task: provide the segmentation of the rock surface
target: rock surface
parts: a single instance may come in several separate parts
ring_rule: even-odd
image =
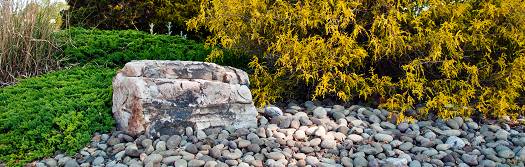
[[[113,114],[119,130],[132,131],[136,134],[144,133],[149,137],[159,137],[163,135],[172,135],[177,134],[176,127],[192,127],[197,130],[208,128],[232,125],[237,128],[248,128],[256,124],[256,109],[253,104],[251,93],[249,89],[249,78],[244,71],[230,67],[219,66],[213,63],[182,61],[161,61],[144,60],[128,62],[117,74],[113,79]]]

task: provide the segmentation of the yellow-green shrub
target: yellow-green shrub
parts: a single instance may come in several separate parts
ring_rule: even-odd
[[[219,45],[232,50],[252,54],[254,59],[249,65],[255,70],[251,77],[252,91],[259,105],[263,105],[287,95],[293,95],[299,93],[291,91],[307,86],[314,89],[308,95],[313,99],[333,94],[344,100],[355,98],[383,97],[388,100],[380,106],[401,111],[397,113],[398,122],[413,118],[405,115],[404,111],[418,102],[426,102],[426,107],[420,108],[420,116],[424,116],[430,111],[436,111],[438,116],[447,119],[457,115],[467,117],[478,111],[484,114],[493,114],[497,116],[511,116],[524,111],[525,46],[525,6],[520,0],[450,1],[443,0],[433,1],[354,1],[332,0],[307,1],[259,0],[204,0],[201,6],[201,13],[187,23],[189,28],[196,29],[204,26],[214,34],[207,39],[207,45]],[[209,60],[222,57],[218,50],[209,55]]]

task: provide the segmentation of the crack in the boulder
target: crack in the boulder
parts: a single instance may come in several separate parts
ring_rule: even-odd
[[[238,83],[238,84],[242,85],[241,77],[240,76],[237,71],[238,70],[233,70],[235,73],[237,77]],[[230,84],[231,84],[231,83],[230,82]]]

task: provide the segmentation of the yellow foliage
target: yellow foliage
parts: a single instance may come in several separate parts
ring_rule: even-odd
[[[118,5],[117,4],[114,8],[113,6],[113,10],[121,10],[122,8]]]
[[[313,89],[307,93],[312,100],[332,94],[342,99],[384,97],[388,99],[381,107],[399,111],[397,114],[398,122],[415,119],[403,113],[408,107],[414,108],[414,104],[424,102],[426,106],[418,109],[420,113],[417,117],[422,118],[430,112],[437,112],[437,116],[447,119],[457,116],[468,117],[477,112],[499,116],[514,116],[524,112],[525,46],[525,5],[519,0],[452,1],[448,0],[426,1],[393,1],[303,0],[202,0],[200,15],[186,22],[189,28],[196,30],[202,27],[206,28],[214,34],[205,41],[208,46],[218,46],[238,52],[254,56],[249,66],[255,71],[251,74],[252,92],[259,105],[265,105],[280,98],[301,94],[296,90]],[[210,60],[221,58],[221,52],[217,51],[208,57]]]

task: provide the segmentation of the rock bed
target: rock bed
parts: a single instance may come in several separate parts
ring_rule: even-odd
[[[178,135],[171,136],[165,135],[157,139],[149,139],[144,135],[131,134],[131,132],[115,131],[109,134],[94,134],[91,144],[81,150],[79,154],[71,157],[62,154],[31,164],[37,166],[62,166],[71,167],[78,166],[135,167],[146,166],[150,167],[185,166],[236,166],[240,167],[259,166],[341,166],[349,167],[368,166],[408,166],[412,167],[453,166],[482,166],[491,167],[524,166],[525,154],[525,136],[522,125],[510,127],[511,122],[498,124],[480,124],[457,117],[446,121],[439,119],[432,121],[420,121],[414,124],[409,123],[393,124],[394,119],[387,119],[389,111],[354,105],[340,106],[329,102],[324,104],[319,101],[300,103],[293,101],[287,104],[280,104],[281,107],[268,107],[259,109],[258,126],[247,129],[237,129],[233,127],[215,128],[195,131],[190,127],[178,127]]]

